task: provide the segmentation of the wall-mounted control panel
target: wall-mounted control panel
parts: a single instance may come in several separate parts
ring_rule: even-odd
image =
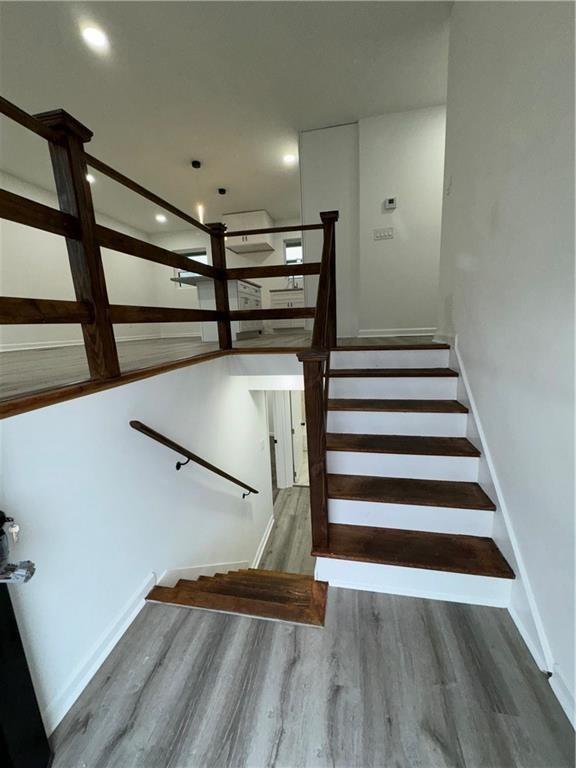
[[[373,230],[373,239],[376,241],[394,239],[394,227],[387,227],[389,228],[377,229]]]
[[[395,197],[390,197],[385,199],[383,205],[383,209],[388,211],[391,210],[395,210],[397,206],[397,198]]]

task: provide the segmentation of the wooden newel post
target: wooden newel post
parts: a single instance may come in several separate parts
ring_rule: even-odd
[[[98,380],[113,378],[120,375],[120,369],[110,312],[105,278],[100,249],[96,233],[96,223],[90,187],[86,177],[87,169],[83,145],[92,138],[92,132],[64,110],[57,110],[35,115],[36,119],[58,131],[61,137],[59,142],[49,142],[50,152],[60,209],[76,217],[79,222],[80,240],[67,238],[66,242],[73,283],[77,300],[89,306],[92,321],[82,324],[85,349],[91,378]]]
[[[308,450],[312,539],[313,551],[326,549],[328,545],[328,507],[327,492],[325,414],[323,376],[323,371],[328,355],[324,352],[310,351],[299,353],[298,358],[303,364],[307,440]]]
[[[228,283],[226,273],[225,234],[226,226],[222,223],[213,223],[207,225],[211,231],[211,244],[212,262],[213,266],[222,271],[222,276],[214,281],[216,310],[224,314],[224,318],[218,321],[218,336],[220,349],[232,349],[232,338],[229,311]]]
[[[332,348],[336,347],[337,343],[336,304],[336,261],[335,238],[335,225],[339,218],[339,211],[320,212],[320,216],[324,229],[324,243],[329,243],[330,247],[330,286],[328,312],[327,335],[327,343],[328,347]]]

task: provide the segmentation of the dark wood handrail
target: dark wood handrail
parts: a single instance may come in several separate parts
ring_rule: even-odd
[[[37,324],[41,323],[48,324],[67,324],[89,323],[93,321],[90,305],[82,302],[62,300],[54,300],[31,298],[0,297],[0,324]]]
[[[153,244],[125,234],[110,228],[99,225],[95,228],[100,246],[129,255],[184,271],[194,272],[210,278],[221,279],[223,274],[216,267],[195,260]]]
[[[257,490],[246,484],[207,461],[148,426],[137,420],[133,420],[129,422],[131,427],[168,448],[194,462],[242,488],[249,493],[258,494]]]
[[[323,228],[323,224],[312,224],[308,225],[295,225],[256,229],[226,231],[226,237],[241,236],[247,235],[268,234],[291,232],[295,232],[315,230],[319,230]]]
[[[0,188],[0,218],[69,238],[79,239],[80,235],[79,225],[76,217],[6,190]]]
[[[112,324],[131,323],[182,322],[215,321],[222,320],[222,313],[212,310],[166,307],[141,306],[133,305],[110,305],[110,315]]]
[[[279,277],[288,277],[294,275],[298,276],[320,274],[321,262],[311,262],[309,263],[285,264],[264,266],[227,268],[227,280],[239,280],[256,278]]]
[[[0,113],[4,115],[45,139],[49,141],[55,142],[59,140],[60,134],[56,131],[45,125],[35,118],[3,97],[0,97]]]
[[[191,216],[131,179],[102,161],[85,152],[85,158],[88,165],[134,192],[145,198],[173,214],[173,215],[186,221],[193,226],[210,235],[210,228]]]

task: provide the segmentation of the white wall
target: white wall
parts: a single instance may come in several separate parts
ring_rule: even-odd
[[[551,684],[568,711],[573,704],[574,688],[574,98],[573,6],[569,3],[456,3],[452,18],[448,90],[445,198],[442,229],[440,328],[445,335],[457,334],[459,351],[510,520],[511,538],[516,542],[525,573],[524,581],[552,675]]]
[[[38,569],[30,583],[10,589],[46,726],[51,730],[74,700],[110,637],[139,604],[142,593],[149,588],[151,574],[185,566],[252,561],[272,513],[269,445],[264,392],[249,392],[246,378],[229,375],[226,358],[173,372],[1,421],[1,508],[18,519],[22,529],[22,539],[12,552],[14,559],[33,559]],[[128,427],[130,419],[141,420],[261,491],[242,501],[240,488],[191,463],[177,473],[174,467],[179,456]],[[47,448],[34,455],[31,445]]]
[[[412,333],[430,333],[436,330],[445,134],[445,106],[384,115],[359,121],[359,234],[360,272],[359,333],[364,336]],[[373,230],[391,227],[395,230],[393,239],[374,241]],[[383,210],[383,200],[388,197],[397,197],[398,207],[393,211]]]
[[[75,300],[64,238],[5,220],[0,220],[0,294],[7,296]],[[167,274],[168,268],[105,249],[102,252],[110,303],[143,304],[157,304],[156,287],[160,273]],[[20,325],[16,326],[0,326],[0,351],[29,346],[82,342],[80,325]],[[2,187],[35,201],[58,209],[56,195],[3,173],[1,177]],[[116,327],[115,331],[118,339],[158,335],[158,326],[154,324],[127,324]],[[140,239],[148,240],[144,233],[106,217],[98,216],[98,222]]]
[[[356,123],[300,133],[300,152],[302,219],[304,224],[320,223],[319,212],[339,209],[340,218],[336,226],[337,298],[338,336],[356,336],[358,328],[358,295],[359,273],[358,240],[358,127]],[[304,261],[309,262],[319,261],[322,253],[322,233],[309,232],[304,235]],[[306,305],[314,305],[317,288],[317,278],[306,280]]]
[[[319,211],[335,209],[340,210],[340,219],[336,227],[338,336],[415,334],[435,332],[436,324],[445,127],[445,107],[435,107],[362,119],[358,123],[305,132],[300,136],[300,152],[303,222],[316,223]],[[321,252],[321,234],[307,233],[305,261],[317,261]],[[394,227],[394,240],[374,241],[372,230]],[[396,212],[383,211],[383,199],[393,196],[399,198]]]

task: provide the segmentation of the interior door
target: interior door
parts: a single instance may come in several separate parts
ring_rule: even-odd
[[[296,482],[301,472],[303,463],[306,459],[305,452],[305,434],[304,415],[302,407],[302,393],[298,390],[290,391],[291,417],[292,443],[294,472]]]

